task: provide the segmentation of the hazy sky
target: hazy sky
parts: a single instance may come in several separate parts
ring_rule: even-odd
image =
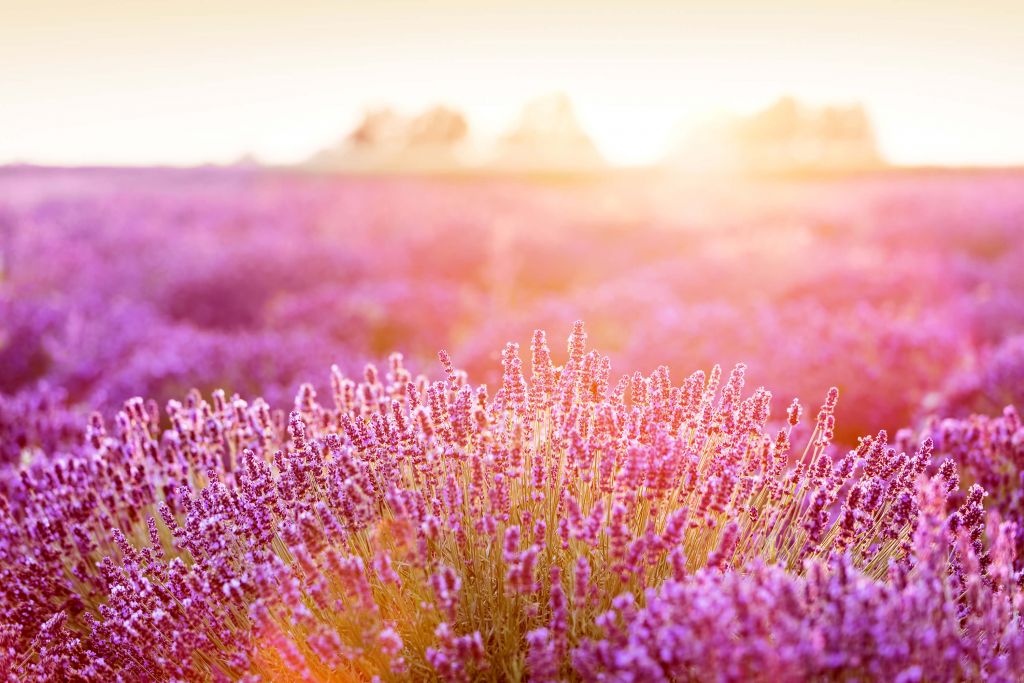
[[[345,133],[366,105],[389,103],[410,112],[439,101],[462,108],[481,137],[503,131],[529,97],[561,89],[571,95],[587,128],[611,160],[630,164],[656,159],[679,124],[716,110],[750,111],[787,92],[812,102],[861,100],[874,116],[883,150],[892,161],[908,163],[1024,163],[1024,0],[884,0],[726,0],[658,2],[433,0],[429,2],[262,0],[0,0],[0,162],[174,164],[232,160],[248,150],[273,163],[299,160]]]

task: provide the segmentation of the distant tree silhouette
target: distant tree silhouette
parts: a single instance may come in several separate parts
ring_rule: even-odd
[[[749,116],[739,117],[698,130],[676,155],[677,162],[685,166],[696,158],[726,170],[765,172],[801,170],[837,170],[874,168],[883,164],[870,118],[862,105],[809,107],[786,95],[764,109]]]
[[[469,127],[464,116],[456,110],[442,106],[436,106],[412,118],[404,116],[387,107],[367,110],[360,121],[341,142],[314,155],[305,165],[324,170],[344,170],[382,172],[410,170],[417,171],[442,171],[459,167],[458,148],[468,137]]]
[[[499,167],[514,170],[539,171],[577,171],[601,168],[606,164],[596,146],[580,124],[570,98],[562,92],[540,97],[527,103],[512,130],[499,141],[495,164]]]
[[[403,138],[406,121],[390,108],[377,108],[366,111],[361,120],[348,135],[347,140],[353,144],[359,146],[379,147],[385,145],[396,144]]]
[[[454,145],[464,140],[468,135],[469,127],[465,117],[458,111],[442,106],[436,106],[422,113],[409,122],[406,133],[406,145],[411,146],[437,145],[441,146]]]

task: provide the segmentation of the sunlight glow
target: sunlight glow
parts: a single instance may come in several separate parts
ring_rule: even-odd
[[[86,4],[62,0],[0,6],[0,162],[170,164],[229,162],[248,152],[275,164],[299,161],[343,136],[367,105],[385,103],[411,112],[442,103],[463,111],[476,138],[490,140],[506,131],[525,101],[555,90],[571,96],[582,123],[610,162],[625,164],[651,163],[665,154],[684,125],[713,111],[752,112],[787,94],[815,104],[860,102],[871,112],[885,156],[898,163],[1003,164],[1024,161],[1024,139],[1015,132],[1024,114],[1024,41],[1024,4],[1012,2],[835,2],[727,0],[723,2],[485,2],[442,0],[426,5],[394,0],[380,3],[306,2],[291,5],[233,0],[132,3],[109,0]]]

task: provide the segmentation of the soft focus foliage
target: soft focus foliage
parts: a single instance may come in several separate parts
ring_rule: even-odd
[[[970,413],[997,414],[1005,405],[1024,405],[1024,335],[1016,335],[1008,338],[987,353],[977,366],[966,369],[953,376],[949,382],[942,401],[936,408],[937,413],[952,416],[966,416]]]
[[[951,460],[928,478],[934,444],[926,439],[912,452],[898,452],[881,432],[847,453],[833,444],[838,391],[831,390],[815,416],[795,401],[773,419],[770,394],[762,388],[745,394],[742,364],[724,378],[718,367],[672,382],[667,368],[613,378],[609,358],[587,348],[583,325],[575,324],[564,364],[555,366],[543,332],[534,333],[527,374],[512,342],[502,352],[503,377],[495,393],[469,383],[442,351],[443,380],[413,377],[395,354],[384,373],[369,364],[357,383],[334,368],[327,402],[303,384],[289,416],[220,392],[167,404],[165,429],[155,403],[132,398],[107,430],[100,414],[91,417],[82,447],[25,467],[0,510],[0,619],[9,676],[37,680],[63,676],[100,680],[247,678],[322,680],[564,680],[729,680],[875,677],[905,680],[1014,679],[1024,653],[1019,578],[1013,574],[1015,524],[994,518],[986,525],[980,485],[955,502],[959,477]]]
[[[996,411],[1015,400],[1013,335],[1024,333],[1024,248],[1019,238],[1024,207],[1024,176],[1011,172],[899,175],[731,183],[719,186],[638,175],[553,184],[506,179],[341,178],[240,170],[149,171],[8,169],[0,173],[0,249],[0,391],[18,393],[43,380],[66,390],[68,401],[111,413],[136,394],[167,401],[196,386],[207,393],[218,387],[283,405],[306,380],[334,362],[355,374],[361,363],[400,349],[412,368],[426,367],[437,348],[449,348],[481,381],[495,382],[496,352],[508,338],[527,338],[534,326],[558,327],[575,318],[587,319],[592,337],[619,365],[650,372],[661,363],[684,367],[746,362],[755,374],[751,379],[782,395],[817,396],[836,384],[847,398],[839,409],[840,438],[852,445],[858,435],[883,427],[893,431],[948,403],[961,414]]]

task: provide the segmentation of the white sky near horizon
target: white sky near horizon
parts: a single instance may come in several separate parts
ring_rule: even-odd
[[[388,104],[411,114],[438,102],[463,110],[479,140],[502,133],[525,101],[539,94],[562,90],[572,97],[582,122],[611,162],[634,165],[658,160],[680,128],[715,111],[750,112],[787,93],[812,103],[864,103],[874,120],[884,154],[895,163],[971,165],[1024,163],[1024,2],[880,1],[741,0],[652,2],[454,0],[351,2],[232,0],[95,0],[0,0],[0,164],[16,161],[57,164],[189,164],[232,161],[247,152],[274,164],[297,161],[340,138],[358,119],[365,106]]]

